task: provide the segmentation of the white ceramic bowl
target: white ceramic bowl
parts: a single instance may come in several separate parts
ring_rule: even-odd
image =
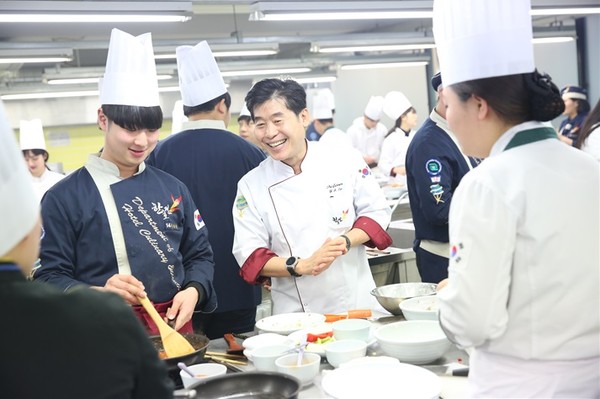
[[[308,385],[312,383],[315,377],[319,374],[321,358],[318,354],[304,352],[300,367],[297,364],[298,355],[296,353],[279,357],[275,362],[277,371],[295,377],[301,381],[302,385]]]
[[[292,349],[291,345],[276,344],[276,345],[261,346],[256,348],[251,351],[252,359],[251,359],[254,365],[258,370],[263,371],[277,371],[275,363],[276,359],[285,355]]]
[[[226,374],[227,367],[221,364],[213,363],[202,363],[188,366],[188,369],[197,376],[192,378],[189,374],[182,370],[180,371],[180,375],[185,389],[197,382],[205,379],[222,375]]]
[[[433,296],[413,297],[415,298],[406,299],[400,303],[399,307],[407,320],[438,320],[439,306],[437,295],[431,295]]]
[[[371,327],[371,322],[363,319],[344,319],[332,323],[333,336],[339,341],[341,340],[356,339],[364,341],[368,341]]]
[[[335,341],[328,344],[325,348],[326,357],[329,364],[336,368],[340,366],[340,364],[347,362],[354,359],[366,356],[367,347],[367,343],[362,340],[342,340],[340,341]]]
[[[268,332],[286,335],[298,330],[310,328],[323,323],[326,318],[323,314],[298,312],[296,313],[287,313],[274,315],[258,320],[255,325],[260,332]]]
[[[403,362],[414,364],[427,364],[443,356],[445,352],[449,349],[451,344],[445,335],[438,322],[430,320],[412,320],[410,321],[402,321],[388,324],[381,327],[375,331],[375,336],[381,348],[385,354],[396,358]]]

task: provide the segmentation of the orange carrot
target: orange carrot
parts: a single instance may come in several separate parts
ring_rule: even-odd
[[[368,318],[372,316],[372,314],[371,310],[367,309],[368,310],[349,310],[348,313],[348,318]]]

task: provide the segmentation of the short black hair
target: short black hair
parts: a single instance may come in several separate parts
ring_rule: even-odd
[[[231,96],[227,91],[226,93],[202,104],[194,106],[188,106],[184,105],[183,108],[185,117],[188,117],[195,114],[201,113],[208,112],[212,111],[219,102],[224,99],[227,109],[229,109],[231,105]]]
[[[237,118],[237,120],[238,122],[243,121],[249,122],[253,120],[252,119],[250,116],[246,115],[242,115]]]
[[[32,153],[34,156],[43,155],[44,161],[47,162],[49,158],[49,154],[46,150],[42,149],[27,149],[22,151],[24,157],[28,155],[28,153]]]
[[[115,105],[103,104],[101,107],[103,112],[108,118],[119,126],[130,131],[143,130],[141,129],[157,130],[162,127],[163,119],[163,114],[160,106],[155,106],[147,107],[127,105]]]
[[[304,89],[299,83],[292,79],[285,79],[270,78],[259,81],[255,84],[247,94],[245,98],[246,105],[254,120],[254,108],[263,104],[270,100],[277,99],[282,99],[288,109],[298,116],[306,107],[306,93]]]

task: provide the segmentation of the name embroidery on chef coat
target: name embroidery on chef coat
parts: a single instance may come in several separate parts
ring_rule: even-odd
[[[436,202],[436,204],[443,203],[442,197],[444,192],[443,187],[439,184],[441,181],[441,177],[442,165],[440,161],[436,159],[431,159],[426,162],[425,167],[426,171],[430,176],[431,182],[434,183],[430,185],[430,191],[434,198]]]

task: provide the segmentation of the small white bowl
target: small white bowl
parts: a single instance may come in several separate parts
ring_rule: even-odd
[[[304,352],[300,366],[297,365],[298,354],[285,355],[276,359],[275,363],[278,372],[290,375],[299,379],[302,385],[308,385],[312,383],[315,377],[319,374],[321,358],[318,354]]]
[[[257,370],[264,371],[277,371],[275,360],[280,357],[288,353],[293,347],[290,345],[277,344],[277,345],[260,346],[252,350],[252,361]]]
[[[328,344],[325,348],[326,358],[330,365],[337,368],[341,364],[357,358],[360,358],[366,356],[367,347],[367,343],[361,340],[343,340],[339,341],[335,341]]]
[[[188,365],[188,369],[197,377],[192,377],[186,372],[182,370],[180,371],[180,375],[185,389],[186,388],[199,381],[218,376],[226,374],[227,367],[221,364],[213,363],[202,363],[189,366]]]
[[[450,347],[451,344],[437,321],[429,320],[413,320],[396,322],[385,325],[375,331],[375,336],[383,352],[389,356],[395,357],[402,362],[414,364],[427,364],[443,356]]]
[[[425,296],[406,299],[400,303],[399,307],[407,320],[438,320],[439,306],[437,295],[433,295],[431,296]]]
[[[333,335],[337,341],[351,339],[357,339],[365,342],[369,340],[371,325],[370,321],[362,319],[344,319],[332,323]]]

